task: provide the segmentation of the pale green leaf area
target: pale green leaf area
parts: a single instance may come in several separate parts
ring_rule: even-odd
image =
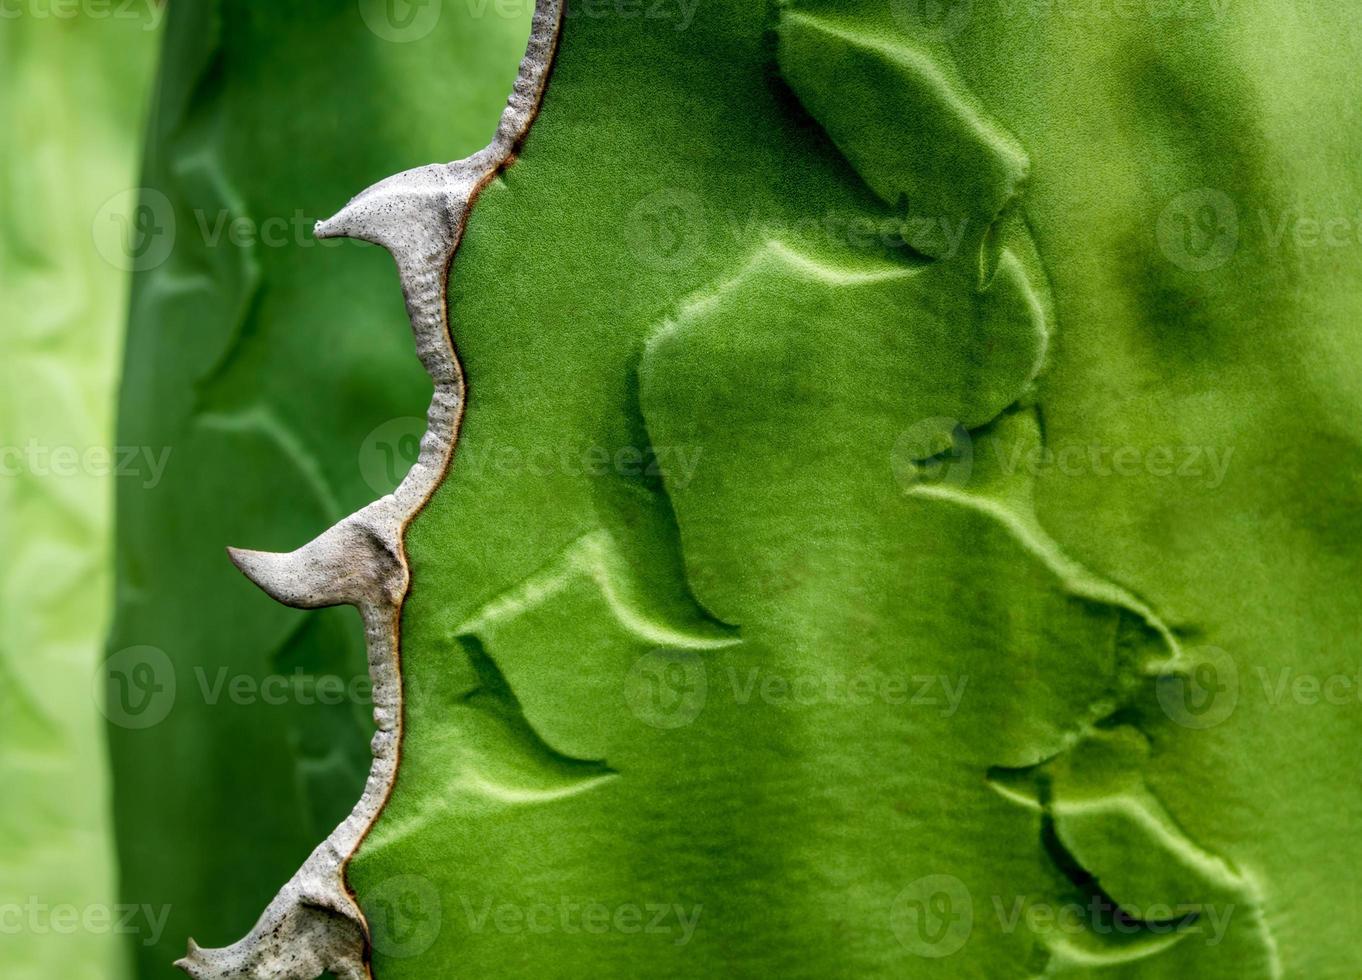
[[[111,682],[129,688],[129,705],[110,725],[122,899],[170,909],[163,931],[129,937],[140,978],[183,976],[173,966],[191,936],[208,947],[232,942],[249,929],[271,897],[358,800],[368,768],[372,723],[362,631],[350,608],[306,613],[279,606],[244,579],[226,558],[227,545],[288,551],[395,487],[414,457],[431,388],[416,360],[390,257],[369,246],[314,240],[312,227],[372,182],[402,169],[470,154],[489,140],[524,47],[531,10],[425,5],[420,19],[395,18],[384,2],[258,4],[176,3],[168,14],[162,71],[151,113],[142,199],[152,218],[134,282],[118,442],[171,449],[169,462],[156,485],[119,485],[116,620],[110,642]]]
[[[1249,978],[1357,976],[1362,906],[1348,870],[1362,857],[1362,704],[1358,700],[1358,183],[1357,32],[1342,5],[1219,5],[805,4],[783,9],[718,1],[569,16],[542,112],[518,162],[482,195],[452,272],[451,325],[470,380],[468,415],[451,471],[407,539],[414,581],[403,618],[407,727],[396,793],[350,870],[373,927],[377,977],[794,976]]]
[[[10,7],[0,21],[0,264],[0,540],[6,555],[0,566],[0,974],[14,980],[114,980],[124,975],[123,939],[118,933],[107,759],[95,684],[112,592],[110,560],[112,502],[118,467],[111,451],[117,371],[127,299],[127,273],[106,258],[116,253],[121,222],[131,218],[139,136],[155,59],[159,15],[144,9],[139,17],[94,19],[77,10],[60,20],[31,7]]]

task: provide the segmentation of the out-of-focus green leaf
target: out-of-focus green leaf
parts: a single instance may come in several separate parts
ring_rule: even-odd
[[[138,946],[138,977],[172,976],[190,930],[204,944],[223,944],[247,930],[269,898],[357,800],[368,765],[369,711],[361,630],[350,609],[307,614],[279,607],[243,579],[225,558],[225,545],[287,550],[396,485],[413,456],[429,388],[414,357],[389,259],[372,248],[315,241],[311,226],[380,174],[468,153],[487,142],[511,82],[528,27],[529,9],[427,5],[405,10],[381,3],[267,5],[211,2],[174,5],[168,20],[163,66],[149,129],[139,233],[128,256],[140,271],[134,286],[118,442],[170,451],[159,478],[119,487],[117,619],[110,646],[110,679],[128,699],[111,720],[123,898],[172,909],[157,943]]]
[[[6,136],[0,160],[0,538],[6,553],[0,572],[0,972],[9,979],[109,980],[124,975],[109,818],[107,766],[95,678],[109,612],[111,498],[119,470],[111,452],[115,385],[126,303],[126,272],[106,258],[116,254],[120,223],[132,214],[126,188],[133,182],[145,103],[154,61],[160,10],[143,6],[120,17],[97,18],[80,9],[58,19],[46,6],[12,5],[0,20],[0,129]]]

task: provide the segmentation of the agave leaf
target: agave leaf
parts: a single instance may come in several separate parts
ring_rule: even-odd
[[[350,872],[370,915],[378,977],[643,975],[1281,976],[1355,969],[1355,902],[1317,871],[1322,860],[1354,849],[1356,713],[1262,699],[1257,669],[1346,677],[1355,554],[1354,371],[1342,367],[1351,291],[1330,277],[1355,266],[1356,251],[1283,255],[1249,230],[1257,208],[1282,217],[1296,194],[1339,219],[1355,214],[1357,180],[1343,166],[1360,133],[1291,109],[1313,77],[1350,78],[1351,41],[1324,55],[1331,18],[1285,24],[1287,58],[1268,55],[1265,12],[1141,9],[1110,25],[1014,4],[927,24],[919,5],[708,5],[682,31],[667,17],[570,17],[540,117],[517,165],[483,196],[453,268],[452,320],[474,393],[454,466],[407,539],[414,584],[402,620],[408,726],[397,790]],[[582,541],[602,542],[612,561],[583,566]],[[1229,674],[1240,681],[1234,705],[1215,706]],[[1224,201],[1243,213],[1232,244]]]

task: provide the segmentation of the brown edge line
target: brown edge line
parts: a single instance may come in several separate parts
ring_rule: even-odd
[[[369,977],[373,980],[371,931],[357,893],[351,885],[348,874],[349,866],[386,810],[400,776],[407,725],[407,707],[404,675],[402,669],[402,616],[413,585],[414,576],[406,551],[407,533],[411,525],[425,510],[448,476],[453,464],[471,392],[471,385],[453,340],[449,300],[449,280],[452,268],[483,189],[519,160],[520,153],[541,110],[556,64],[561,35],[566,22],[568,0],[560,0],[560,8],[549,45],[549,51],[540,87],[529,115],[510,144],[502,161],[488,172],[471,190],[465,216],[449,258],[443,269],[441,287],[443,338],[462,391],[458,409],[451,423],[452,438],[440,471],[422,500],[400,523],[398,536],[399,556],[407,579],[403,594],[393,610],[392,644],[398,699],[393,776],[375,813],[359,835],[353,848],[340,861],[341,881],[359,914],[358,920],[364,932],[364,965]],[[528,44],[533,44],[533,21]]]

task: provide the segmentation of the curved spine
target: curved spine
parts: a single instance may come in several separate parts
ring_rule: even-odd
[[[451,462],[465,403],[465,379],[449,332],[447,275],[478,192],[512,161],[537,112],[549,74],[563,15],[563,0],[537,0],[526,55],[490,146],[463,160],[409,170],[379,182],[356,196],[337,215],[316,225],[318,238],[353,237],[385,247],[395,259],[419,357],[435,385],[418,459],[397,489],[333,526],[311,542],[287,555],[229,548],[230,558],[246,576],[279,602],[304,609],[351,603],[362,613],[374,695],[373,761],[363,794],[351,812],[276,895],[251,931],[237,943],[220,949],[203,949],[191,939],[187,955],[176,964],[196,980],[309,980],[328,970],[344,980],[372,978],[369,923],[345,880],[346,867],[382,811],[395,784],[403,732],[403,697],[400,667],[400,618],[410,579],[404,544],[406,529],[442,481]]]

